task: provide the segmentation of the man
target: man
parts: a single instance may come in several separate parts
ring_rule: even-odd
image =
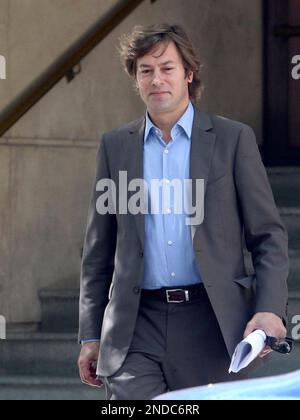
[[[104,135],[98,148],[96,177],[90,208],[82,263],[79,338],[82,348],[78,363],[82,382],[95,386],[106,385],[107,399],[150,399],[166,391],[241,378],[228,375],[230,359],[238,342],[256,329],[263,329],[269,336],[286,337],[284,323],[287,300],[287,278],[289,268],[286,231],[280,220],[252,130],[244,124],[199,111],[192,103],[198,101],[201,91],[199,73],[200,63],[186,34],[180,26],[162,24],[144,28],[139,26],[121,43],[121,54],[126,71],[134,78],[138,91],[147,108],[146,116],[119,129]],[[118,205],[124,198],[124,189],[119,178],[121,171],[129,180],[142,179],[149,185],[154,178],[168,183],[172,180],[204,180],[204,219],[195,218],[195,223],[187,223],[187,211],[176,213],[173,194],[166,208],[159,202],[167,203],[166,189],[158,196],[147,190],[146,199],[159,212],[121,212]],[[121,197],[117,198],[106,213],[100,209],[101,181],[111,179]],[[246,275],[243,257],[243,231],[246,245],[252,256],[255,275]],[[192,187],[193,203],[197,202],[197,188]],[[128,191],[127,201],[133,198],[132,191]]]

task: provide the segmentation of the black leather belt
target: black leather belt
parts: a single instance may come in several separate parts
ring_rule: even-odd
[[[142,289],[142,296],[155,298],[158,300],[163,301],[169,303],[181,303],[185,302],[192,301],[199,298],[204,296],[206,291],[205,290],[203,283],[198,283],[198,284],[186,286],[179,286],[175,288],[169,288],[167,287],[158,289],[150,290],[146,289]]]

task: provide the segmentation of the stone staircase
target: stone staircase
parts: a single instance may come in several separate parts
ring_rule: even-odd
[[[280,212],[281,217],[288,231],[289,241],[289,252],[291,268],[288,281],[289,289],[289,303],[288,312],[290,325],[289,334],[291,337],[293,328],[297,325],[292,323],[295,314],[300,316],[300,167],[282,167],[280,168],[268,168],[268,174],[277,206]],[[300,339],[295,342],[293,353],[288,356],[280,355],[273,353],[270,359],[270,362],[253,374],[254,377],[281,374],[300,369]],[[300,328],[297,329],[300,333]]]
[[[268,173],[276,203],[279,209],[281,217],[288,231],[289,241],[289,253],[291,265],[289,279],[288,278],[290,300],[289,309],[290,316],[300,314],[300,167],[287,167],[285,168],[269,168]]]
[[[25,331],[19,330],[11,331],[8,326],[7,339],[0,341],[0,400],[99,400],[104,399],[104,389],[97,389],[82,384],[79,378],[77,366],[77,360],[80,349],[77,340],[78,302],[79,290],[41,290],[40,296],[42,311],[42,321],[37,331]]]
[[[77,341],[78,303],[79,290],[41,290],[39,295],[42,311],[42,319],[38,331],[8,331],[7,340],[0,340],[0,400],[100,400],[104,398],[104,389],[95,389],[81,384],[78,376],[77,363],[79,348]],[[295,315],[300,314],[300,168],[270,168],[268,173],[278,207],[289,232],[289,243],[291,263],[291,270],[289,278],[289,286],[290,302],[289,306],[290,320]],[[300,369],[300,343],[296,343],[294,353],[289,356],[277,355],[273,354],[270,363],[259,369],[253,376],[275,375]]]

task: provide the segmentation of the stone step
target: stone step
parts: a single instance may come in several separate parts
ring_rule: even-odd
[[[289,292],[290,296],[297,300],[296,296],[298,296],[296,292],[300,292],[300,250],[289,250],[290,266],[290,270],[288,280],[288,284]],[[253,273],[254,271],[250,253],[244,250],[244,255],[245,265],[248,273]]]
[[[73,334],[55,334],[35,332],[17,333],[7,332],[7,340],[0,340],[0,377],[3,375],[28,375],[32,376],[39,375],[53,377],[78,377],[77,359],[81,348],[77,342],[77,335]]]
[[[292,249],[300,249],[300,208],[290,207],[286,207],[284,208],[280,208],[279,210],[282,221],[285,225],[287,229],[288,233],[289,243],[289,248]]]
[[[79,379],[75,378],[50,377],[36,376],[6,376],[0,375],[0,400],[4,401],[11,400],[96,400],[100,401],[105,399],[105,392],[104,387],[98,389],[82,384]]]
[[[272,188],[275,200],[278,207],[300,207],[300,167],[274,167],[270,168],[267,168],[268,177]]]
[[[299,291],[300,293],[300,250],[289,250],[290,264],[290,270],[288,282],[289,290],[291,292]]]
[[[290,271],[288,279],[289,296],[289,300],[288,317],[290,325],[293,318],[298,314],[300,319],[300,250],[293,250],[289,249],[290,265]],[[254,271],[250,253],[244,250],[244,257],[246,269],[248,273],[253,273]],[[300,333],[300,327],[299,330]],[[300,353],[299,356],[300,359]]]
[[[42,313],[41,318],[41,330],[47,332],[78,332],[78,324],[79,312],[78,308],[79,298],[79,289],[41,289],[39,292],[39,298],[41,302],[41,309]]]

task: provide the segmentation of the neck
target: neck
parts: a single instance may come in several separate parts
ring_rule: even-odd
[[[164,136],[164,140],[168,141],[170,140],[170,136],[171,130],[172,128],[175,124],[185,112],[188,108],[189,102],[187,102],[181,107],[173,111],[162,113],[156,113],[149,111],[148,112],[153,123],[163,132]]]

